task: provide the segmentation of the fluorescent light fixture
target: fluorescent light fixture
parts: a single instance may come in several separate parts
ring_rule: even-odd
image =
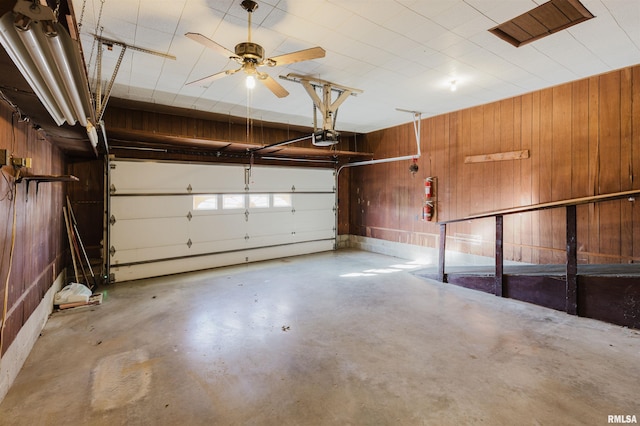
[[[15,22],[18,35],[36,67],[56,101],[65,119],[70,125],[74,125],[76,121],[63,91],[64,89],[58,80],[54,62],[50,51],[43,49],[45,42],[41,29],[38,23],[32,22],[30,18],[18,15]]]
[[[93,148],[96,148],[98,144],[98,136],[97,131],[95,127],[91,122],[87,122],[86,128],[88,137]]]
[[[62,125],[65,120],[57,104],[43,79],[18,36],[13,24],[14,18],[13,14],[10,12],[0,18],[0,42],[3,46],[14,63],[43,104],[58,126]]]
[[[59,71],[67,95],[70,101],[77,120],[83,127],[87,127],[87,115],[84,103],[80,95],[77,81],[83,81],[77,79],[77,73],[72,66],[70,59],[74,59],[72,41],[60,24],[51,22],[46,35],[46,39],[53,55],[53,59]]]
[[[29,0],[18,0],[13,10],[0,18],[0,42],[24,77],[58,126],[62,125],[65,121],[72,126],[77,122],[86,127],[90,142],[95,147],[98,141],[97,131],[89,119],[92,115],[91,97],[84,70],[84,66],[77,47],[63,26],[55,20],[55,15],[49,7]]]

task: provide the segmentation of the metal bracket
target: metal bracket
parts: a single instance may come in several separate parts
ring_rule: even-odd
[[[244,168],[244,175],[245,191],[248,191],[249,189],[250,180],[251,176],[251,166],[249,166]]]
[[[116,219],[114,215],[111,215],[109,219],[110,226],[111,224],[112,226],[116,223]]]
[[[112,195],[116,193],[116,188],[114,184],[111,184],[109,190],[110,194]]]
[[[97,73],[97,86],[95,98],[96,108],[96,113],[97,121],[101,121],[107,104],[109,100],[114,83],[126,50],[129,49],[162,57],[167,59],[176,60],[175,56],[160,52],[147,49],[132,45],[128,45],[119,41],[110,39],[94,34],[94,38],[99,44],[98,52],[96,61]],[[111,78],[104,89],[104,94],[103,96],[102,67],[102,47],[106,45],[109,50],[113,50],[113,46],[120,46],[121,50]]]
[[[314,107],[318,109],[321,113],[323,118],[322,130],[335,130],[335,120],[339,106],[350,96],[355,96],[363,91],[359,89],[350,88],[327,81],[308,76],[291,73],[285,76],[280,76],[280,78],[302,84],[304,88],[313,101]],[[316,92],[316,88],[322,88],[322,93],[323,97],[321,100]],[[314,132],[318,128],[314,111]],[[332,101],[332,93],[337,92],[338,97]]]
[[[115,255],[116,251],[115,247],[113,246],[111,246],[109,250],[110,256],[113,257]]]

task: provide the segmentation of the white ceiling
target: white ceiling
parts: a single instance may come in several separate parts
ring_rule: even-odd
[[[238,67],[236,63],[184,36],[185,32],[199,32],[233,51],[236,44],[247,40],[247,14],[238,0],[72,0],[91,74],[95,71],[96,55],[92,33],[138,47],[175,55],[176,61],[128,49],[116,78],[112,96],[121,98],[246,117],[275,122],[309,126],[313,124],[312,101],[300,84],[282,80],[277,76],[292,73],[308,75],[364,91],[346,100],[338,111],[336,130],[367,132],[412,121],[411,115],[396,108],[423,112],[423,118],[486,103],[635,64],[640,63],[640,0],[582,0],[583,5],[597,17],[517,49],[486,30],[546,2],[539,0],[258,0],[259,7],[253,14],[252,41],[263,46],[268,57],[317,46],[326,49],[326,58],[272,68],[262,67],[291,93],[281,100],[259,84],[249,96],[241,73],[212,82],[206,87],[184,84],[218,72]],[[104,52],[102,78],[111,77],[120,49]],[[457,80],[457,92],[449,91],[450,80]]]

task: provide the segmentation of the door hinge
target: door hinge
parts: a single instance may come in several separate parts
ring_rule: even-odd
[[[186,217],[187,217],[187,218],[190,222],[193,216],[191,212],[189,211]]]
[[[116,219],[114,215],[111,215],[110,219],[109,217],[109,222],[112,226],[116,223]]]
[[[189,247],[190,249],[193,244],[191,239],[190,238],[187,242],[188,249]]]
[[[116,251],[115,247],[113,246],[111,246],[109,250],[110,256],[113,257],[115,255]]]
[[[111,184],[109,190],[110,194],[112,195],[116,193],[116,188],[114,184]]]

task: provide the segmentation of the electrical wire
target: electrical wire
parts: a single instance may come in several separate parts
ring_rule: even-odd
[[[17,187],[16,187],[13,199],[13,215],[10,250],[7,275],[4,287],[4,293],[0,333],[0,360],[2,356],[4,342],[4,334],[6,323],[8,309],[9,287],[10,282],[14,251],[15,247],[17,214],[16,204],[17,196]]]
[[[7,176],[7,175],[4,170],[0,170],[0,173],[4,179],[8,187],[7,191],[0,199],[0,201],[8,200],[11,201],[15,198],[14,194],[15,184],[11,182]]]

